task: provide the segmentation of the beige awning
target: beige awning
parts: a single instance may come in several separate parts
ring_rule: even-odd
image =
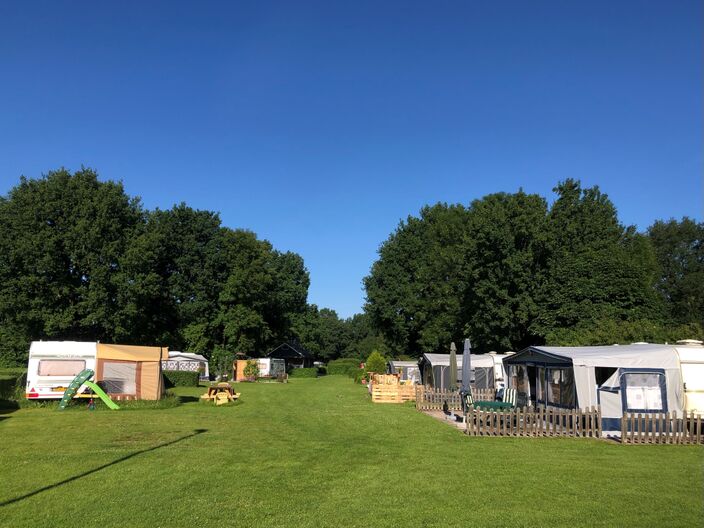
[[[168,359],[168,348],[164,347],[138,346],[126,345],[109,344],[97,343],[97,359],[108,359],[130,361],[142,362],[159,361]]]

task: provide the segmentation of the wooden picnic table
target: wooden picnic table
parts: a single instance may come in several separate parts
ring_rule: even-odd
[[[218,384],[209,386],[206,394],[205,394],[200,398],[214,401],[217,399],[217,395],[223,393],[227,394],[228,401],[234,401],[238,398],[240,394],[235,392],[231,385],[227,383],[218,383]]]

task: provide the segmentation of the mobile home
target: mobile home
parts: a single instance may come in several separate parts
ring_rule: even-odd
[[[60,399],[71,381],[84,369],[90,369],[95,372],[94,379],[112,399],[144,399],[153,400],[160,399],[164,389],[161,366],[161,361],[168,357],[168,348],[107,344],[92,342],[58,341],[38,341],[31,343],[29,355],[26,390],[26,398],[31,399]],[[86,394],[88,387],[82,386],[78,391],[79,396]]]

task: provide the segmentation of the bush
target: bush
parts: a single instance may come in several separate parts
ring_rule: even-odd
[[[296,368],[292,369],[289,375],[292,378],[313,378],[317,377],[318,373],[318,367],[312,368]]]
[[[355,383],[360,383],[361,379],[365,377],[366,373],[363,369],[358,369],[352,374],[351,378],[352,377]]]
[[[381,374],[386,372],[386,359],[377,351],[373,351],[369,356],[365,364],[365,368],[366,372],[371,372]]]
[[[163,373],[166,383],[166,387],[169,388],[177,386],[181,386],[194,387],[198,386],[199,380],[199,373],[196,371],[186,371],[164,370]]]
[[[353,377],[359,368],[360,361],[355,358],[342,358],[330,361],[327,365],[327,374],[332,375],[345,375]]]
[[[248,360],[243,370],[243,373],[246,378],[250,380],[255,380],[259,375],[259,369],[258,362],[254,360]]]

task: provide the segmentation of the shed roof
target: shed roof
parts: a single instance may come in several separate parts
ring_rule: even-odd
[[[288,357],[297,356],[303,358],[312,359],[312,354],[299,343],[295,342],[287,342],[280,345],[267,354],[267,357],[272,357],[273,353],[280,352],[287,348],[289,352],[284,354]]]

